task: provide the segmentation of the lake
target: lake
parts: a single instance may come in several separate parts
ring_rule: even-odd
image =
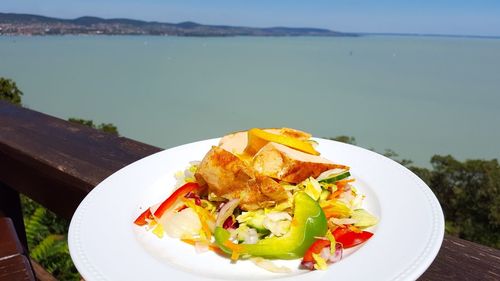
[[[331,37],[252,37],[206,38],[131,36],[61,36],[57,37],[0,37],[0,76],[14,79],[24,93],[23,102],[27,107],[62,118],[77,117],[117,124],[121,135],[166,148],[189,142],[220,136],[228,132],[256,127],[291,127],[305,130],[318,137],[355,136],[358,145],[380,151],[390,148],[419,165],[427,165],[433,154],[451,154],[462,160],[469,158],[500,158],[500,39],[393,36]]]

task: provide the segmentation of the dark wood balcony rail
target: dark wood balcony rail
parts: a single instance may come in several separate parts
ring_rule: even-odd
[[[25,244],[25,237],[19,201],[19,193],[24,194],[40,203],[60,216],[70,219],[82,199],[100,182],[119,169],[137,160],[161,150],[162,149],[122,137],[118,137],[21,107],[16,106],[0,101],[0,184],[0,210],[13,219],[19,236]],[[500,251],[495,249],[446,235],[443,244],[437,257],[427,271],[421,276],[419,280],[500,280]]]

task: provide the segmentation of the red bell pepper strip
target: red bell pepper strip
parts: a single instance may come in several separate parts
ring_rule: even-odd
[[[154,219],[153,218],[150,208],[149,208],[143,212],[134,222],[137,225],[142,226],[148,224],[147,219],[152,220],[150,219]]]
[[[172,207],[177,200],[178,199],[185,196],[186,195],[190,192],[198,188],[200,188],[199,187],[198,183],[194,182],[188,182],[179,188],[162,203],[160,205],[156,211],[154,212],[154,216],[157,217],[161,217],[166,211]]]
[[[366,231],[357,232],[353,231],[346,227],[345,228],[341,228],[339,227],[333,231],[333,234],[335,238],[336,242],[341,243],[343,247],[344,248],[348,248],[356,246],[366,241],[373,236],[373,233]]]
[[[198,183],[194,182],[188,182],[179,188],[170,195],[165,201],[161,203],[157,210],[154,213],[154,217],[161,217],[167,210],[171,208],[178,199],[199,188]],[[141,226],[147,224],[147,219],[153,219],[153,215],[149,207],[148,209],[141,214],[134,222],[137,225]]]
[[[302,263],[313,262],[314,262],[313,253],[315,254],[319,254],[323,248],[324,249],[325,247],[329,247],[331,243],[329,240],[321,239],[317,239],[309,248],[304,255],[302,262]]]
[[[351,231],[348,227],[337,227],[332,233],[336,241],[342,236]]]

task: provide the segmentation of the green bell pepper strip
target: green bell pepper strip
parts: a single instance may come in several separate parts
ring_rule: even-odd
[[[293,218],[290,229],[286,234],[280,237],[274,237],[262,239],[255,244],[236,244],[230,241],[230,232],[221,227],[217,227],[214,234],[217,245],[225,252],[236,258],[240,255],[247,255],[272,259],[295,259],[303,257],[306,251],[316,239],[316,237],[323,237],[327,230],[327,219],[319,204],[304,192],[297,192],[294,197],[295,209]]]

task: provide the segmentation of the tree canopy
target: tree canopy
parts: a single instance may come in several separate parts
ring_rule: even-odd
[[[480,159],[460,161],[449,155],[445,156],[435,155],[431,158],[432,169],[409,167],[413,171],[429,185],[439,200],[445,215],[447,233],[472,241],[500,249],[500,166],[497,159],[485,160]]]
[[[21,105],[23,92],[19,89],[14,81],[10,79],[2,77],[0,77],[0,100],[5,100],[17,105]]]
[[[68,121],[75,123],[81,124],[92,128],[100,130],[105,132],[114,134],[119,135],[118,129],[114,124],[110,123],[102,123],[98,125],[94,124],[95,123],[91,120],[76,118],[73,117],[68,119]]]

